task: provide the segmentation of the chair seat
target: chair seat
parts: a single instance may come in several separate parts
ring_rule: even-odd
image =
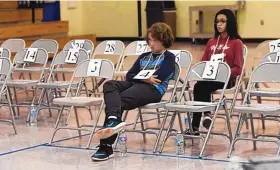
[[[28,68],[14,68],[13,71],[18,72],[41,72],[43,68],[41,67],[30,67]]]
[[[227,89],[226,89],[224,94],[234,94],[234,93],[236,89],[234,86],[233,88]],[[221,94],[223,90],[222,89],[218,89],[220,90],[217,90],[211,94]]]
[[[53,72],[58,73],[70,73],[74,72],[75,68],[57,68],[53,70]]]
[[[216,107],[217,107],[217,103],[204,102],[188,101],[183,104],[179,103],[167,103],[164,107],[170,111],[190,112],[200,112],[211,111],[215,111]]]
[[[53,103],[57,105],[72,106],[85,106],[100,105],[102,103],[103,99],[104,98],[87,97],[66,97],[62,98],[57,98],[53,99]]]
[[[234,86],[233,88],[227,89],[226,89],[224,94],[234,94],[234,93],[236,89]],[[222,89],[219,89],[215,91],[211,94],[221,94],[222,93]],[[193,89],[191,88],[189,88],[189,92],[192,93],[193,93]]]
[[[166,92],[172,92],[174,88],[174,86],[175,85],[169,84]],[[176,89],[176,91],[177,91],[181,92],[183,88],[183,85],[178,85]]]
[[[39,88],[51,88],[49,89],[58,88],[68,88],[71,83],[70,81],[56,81],[48,83],[42,82],[38,83],[37,86]],[[72,84],[72,87],[77,87],[79,83],[77,82],[76,82]]]
[[[114,76],[126,76],[126,75],[128,71],[115,71],[114,74]]]
[[[38,80],[8,80],[7,82],[7,86],[12,87],[10,86],[15,87],[21,87],[32,86],[36,86],[36,85],[38,82]]]
[[[233,109],[235,112],[244,113],[251,113],[255,114],[253,113],[264,114],[276,114],[280,113],[280,105],[276,104],[249,104],[245,105],[238,105],[233,108]]]
[[[162,108],[169,102],[167,101],[160,101],[162,102],[155,103],[151,103],[141,107],[139,108],[146,109],[153,109]]]
[[[250,95],[252,96],[256,96],[271,97],[280,97],[280,91],[279,89],[269,88],[258,88],[258,89],[250,91]]]

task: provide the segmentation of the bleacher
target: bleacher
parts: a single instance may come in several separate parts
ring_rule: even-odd
[[[69,25],[68,21],[43,22],[42,23],[43,15],[43,8],[35,8],[35,23],[32,23],[32,8],[18,8],[18,1],[2,1],[0,4],[0,41],[2,42],[7,39],[12,38],[20,38],[26,41],[26,47],[29,47],[35,40],[42,39],[53,39],[57,41],[59,45],[59,52],[66,45],[68,41],[76,39],[87,39],[91,40],[96,45],[96,39],[95,35],[83,35],[69,36],[68,33],[69,29]]]

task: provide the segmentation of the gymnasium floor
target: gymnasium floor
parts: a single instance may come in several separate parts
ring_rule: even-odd
[[[109,169],[111,170],[126,169],[130,170],[137,169],[147,170],[162,169],[194,169],[199,170],[210,169],[226,169],[229,163],[227,156],[229,145],[229,141],[225,137],[217,136],[213,136],[207,145],[204,159],[198,159],[199,151],[202,146],[201,140],[196,139],[192,147],[191,140],[187,140],[186,144],[185,155],[177,157],[175,153],[175,144],[174,137],[170,137],[165,146],[162,154],[154,154],[152,152],[155,139],[155,135],[147,135],[147,143],[143,142],[141,134],[133,133],[128,133],[128,152],[127,157],[120,157],[119,153],[115,151],[115,157],[106,162],[91,162],[90,157],[96,150],[95,146],[98,144],[98,140],[94,137],[90,149],[85,149],[89,135],[85,132],[80,140],[77,136],[79,134],[75,131],[68,131],[62,130],[58,132],[55,138],[55,143],[51,146],[47,145],[52,134],[57,115],[57,111],[53,111],[53,116],[49,118],[49,114],[46,109],[40,113],[39,120],[37,128],[29,127],[26,123],[27,109],[21,108],[20,115],[16,117],[17,135],[13,135],[13,131],[11,126],[4,123],[0,123],[0,170],[47,170],[51,169],[60,170],[83,170],[88,169],[105,170]],[[252,142],[241,141],[236,144],[234,156],[239,156],[242,163],[247,163],[246,159],[251,156],[276,156],[276,144],[257,142],[257,151],[253,151]],[[192,45],[188,43],[180,43],[173,45],[173,49],[188,49],[193,55],[194,59],[193,63],[198,62],[203,52],[204,45]],[[88,112],[82,109],[79,112],[80,124],[92,124]],[[149,127],[159,126],[154,115],[144,115],[145,125]],[[275,129],[279,129],[279,123],[267,121],[265,132],[275,134]],[[249,50],[248,64],[252,64],[252,52],[258,44],[246,44]],[[224,121],[220,119],[214,127],[214,131],[224,131],[225,127]],[[131,126],[135,118],[135,110],[129,113],[127,124]],[[255,128],[258,132],[262,132],[261,122],[256,120],[255,123]],[[7,108],[0,108],[1,116],[8,117]],[[68,126],[76,126],[74,114],[72,115]],[[250,132],[243,125],[242,135],[250,135]],[[234,132],[237,118],[233,117],[231,123]],[[67,115],[63,115],[61,126],[63,126]],[[25,94],[21,94],[20,99],[26,98]],[[103,124],[103,118],[100,119],[99,125]],[[93,107],[96,113],[98,108]],[[139,122],[136,128],[140,128]]]

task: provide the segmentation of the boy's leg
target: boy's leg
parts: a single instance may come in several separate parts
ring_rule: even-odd
[[[121,102],[120,113],[117,117],[107,116],[108,120],[106,121],[108,126],[105,125],[105,128],[99,131],[99,135],[100,139],[106,139],[122,130],[125,125],[124,122],[121,122],[122,112],[124,110],[131,110],[144,105],[151,103],[159,102],[160,101],[162,97],[161,95],[154,86],[144,83],[136,83],[130,88],[120,93]],[[111,139],[109,139],[108,142],[104,142],[108,144],[113,144],[115,140],[116,136]]]
[[[149,103],[153,103],[158,102],[160,101],[162,97],[155,87],[151,85],[144,83],[136,83],[130,88],[120,93],[121,103],[121,108],[120,106],[121,111],[120,114],[117,114],[117,118],[110,118],[110,115],[106,120],[104,126],[105,128],[99,131],[101,133],[100,138],[104,138],[100,140],[100,147],[98,151],[94,154],[92,156],[92,160],[98,161],[102,160],[106,160],[110,158],[111,157],[113,153],[112,146],[115,141],[117,137],[117,133],[121,130],[122,130],[124,126],[121,121],[120,119],[122,116],[122,111],[125,110],[129,110],[134,109],[138,107],[143,106]],[[116,130],[115,126],[119,126],[120,128]],[[122,126],[120,127],[120,123]]]
[[[131,87],[132,87],[133,83],[126,81],[118,81],[113,80],[106,82],[103,86],[104,100],[106,107],[105,106],[105,111],[106,115],[103,127],[105,127],[105,128],[110,125],[116,125],[120,126],[121,121],[121,100],[120,93]],[[100,161],[109,159],[113,154],[113,150],[111,145],[109,142],[108,144],[100,142],[99,148],[97,152],[96,153],[92,155],[91,159],[95,161]],[[109,116],[117,118],[111,120],[115,120],[117,121],[112,121],[108,123],[109,117],[111,117]],[[103,132],[101,131],[97,131],[97,135],[99,132]]]
[[[132,87],[133,85],[133,83],[132,82],[124,81],[118,81],[113,80],[106,82],[103,86],[104,99],[106,107],[105,106],[106,120],[111,116],[114,116],[120,120],[121,120],[121,98],[120,94],[124,91]]]

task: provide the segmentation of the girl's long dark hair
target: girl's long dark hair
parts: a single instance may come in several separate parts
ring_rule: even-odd
[[[242,39],[240,35],[238,34],[237,27],[237,22],[234,14],[231,10],[227,9],[223,9],[219,11],[218,11],[215,16],[215,20],[216,20],[218,15],[222,14],[226,16],[227,17],[227,21],[226,30],[231,39],[240,39],[242,42]],[[218,37],[220,33],[218,31],[216,22],[214,21],[215,38],[217,38]]]

